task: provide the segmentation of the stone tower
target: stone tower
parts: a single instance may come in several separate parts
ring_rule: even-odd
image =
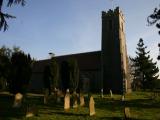
[[[120,93],[121,94],[128,91],[129,86],[127,74],[128,66],[128,60],[126,46],[125,32],[124,28],[125,22],[124,17],[121,10],[120,10],[118,6],[115,10],[110,10],[107,12],[102,11],[102,48],[101,57],[102,63],[101,65],[103,86],[104,92],[109,92],[109,90],[111,90],[116,93]]]

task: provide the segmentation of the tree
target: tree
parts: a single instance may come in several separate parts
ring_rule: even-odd
[[[8,81],[10,74],[11,71],[10,70],[11,63],[10,62],[11,53],[12,53],[11,49],[7,48],[4,46],[3,45],[1,49],[0,47],[0,85],[2,89],[5,89],[7,86]]]
[[[57,62],[54,56],[52,56],[50,66],[51,80],[52,78],[51,82],[52,80],[53,86],[54,88],[58,88],[59,74],[59,67]]]
[[[11,69],[12,71],[10,81],[10,91],[15,94],[18,93],[22,93],[22,94],[26,93],[27,88],[29,84],[30,79],[32,72],[32,60],[29,54],[28,55],[23,52],[19,51],[21,52],[13,52],[11,59]]]
[[[156,24],[156,26],[159,30],[160,28],[160,8],[158,9],[159,8],[155,8],[152,14],[148,16],[147,21],[149,25],[153,25]],[[160,35],[160,30],[159,33]]]
[[[156,24],[156,26],[159,30],[160,28],[160,8],[155,8],[152,14],[148,16],[147,21],[149,25],[153,25]],[[159,61],[160,59],[160,43],[158,44],[159,48],[159,54],[157,58]],[[160,35],[160,30],[159,33]]]
[[[70,88],[74,89],[72,90],[75,91],[76,91],[78,87],[79,81],[79,71],[78,64],[76,60],[76,59],[71,58],[70,60],[69,58],[69,66],[70,70],[69,68],[70,76]]]
[[[61,77],[62,87],[62,91],[63,89],[66,93],[67,88],[68,90],[70,86],[69,87],[70,78],[69,65],[68,61],[62,61],[61,66]]]
[[[159,74],[158,76],[158,74],[159,70],[157,66],[156,65],[157,63],[155,62],[154,64],[153,59],[150,58],[150,55],[148,55],[150,51],[146,52],[146,50],[147,46],[144,46],[144,43],[142,39],[140,39],[138,44],[136,45],[138,46],[137,49],[136,54],[137,54],[135,58],[131,58],[131,61],[133,61],[133,64],[135,68],[134,74],[134,78],[133,83],[134,81],[136,86],[144,89],[148,88],[150,89],[154,88],[154,84],[158,79]]]
[[[43,76],[43,81],[45,90],[46,89],[48,89],[49,93],[50,96],[51,92],[51,73],[50,66],[48,65],[46,65],[44,69]]]
[[[5,32],[8,28],[7,20],[5,19],[13,18],[17,18],[15,16],[5,13],[2,11],[2,6],[4,6],[4,0],[0,0],[0,30],[2,30],[2,28]],[[24,1],[26,0],[8,0],[7,5],[7,7],[10,7],[14,4],[22,4],[20,5],[24,6],[26,2]]]

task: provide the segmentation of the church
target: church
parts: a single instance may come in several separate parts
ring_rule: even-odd
[[[101,17],[102,21],[102,29],[101,46],[101,50],[99,51],[88,52],[82,53],[65,55],[61,56],[55,56],[56,59],[59,65],[60,66],[63,61],[67,61],[68,59],[72,58],[76,59],[78,64],[79,70],[79,80],[82,85],[82,89],[85,91],[96,92],[100,92],[102,88],[104,92],[105,93],[109,93],[110,89],[114,93],[120,93],[118,94],[126,93],[131,91],[131,85],[128,72],[128,60],[126,43],[125,32],[125,21],[124,16],[121,10],[117,6],[114,10],[102,11]],[[32,73],[30,88],[34,90],[34,89],[39,90],[43,89],[43,73],[45,66],[49,64],[50,63],[50,59],[45,59],[47,60],[40,60],[35,62],[33,66]]]

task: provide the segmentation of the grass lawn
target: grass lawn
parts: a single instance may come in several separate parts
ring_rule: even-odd
[[[89,116],[89,111],[87,103],[85,107],[79,107],[76,110],[72,108],[71,107],[70,111],[66,112],[63,110],[63,102],[54,104],[54,100],[50,100],[49,104],[45,105],[43,103],[43,96],[39,96],[31,95],[27,97],[26,101],[23,105],[22,108],[18,109],[12,108],[13,100],[13,96],[12,96],[5,94],[0,94],[0,120],[114,120],[121,120],[124,116],[123,112],[124,106],[124,105],[121,101],[121,96],[119,95],[113,95],[113,99],[111,99],[107,94],[104,99],[101,99],[98,95],[94,95],[95,105],[96,111],[96,115],[92,117]],[[160,97],[154,100],[151,99],[151,93],[147,92],[133,92],[133,93],[126,95],[126,99],[125,106],[130,108],[131,115],[132,119],[139,120],[143,120],[147,119],[154,120],[160,120]],[[30,118],[25,118],[26,107],[25,103],[35,104],[37,106],[38,110],[38,116],[37,116]],[[85,101],[86,103],[87,101],[87,97],[86,97]]]

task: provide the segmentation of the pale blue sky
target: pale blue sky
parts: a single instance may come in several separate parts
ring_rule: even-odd
[[[126,36],[128,52],[129,55],[134,56],[136,48],[139,38],[143,38],[145,43],[149,47],[147,49],[151,51],[151,55],[155,61],[158,54],[158,49],[157,45],[159,41],[160,37],[157,32],[159,31],[154,27],[148,27],[146,19],[149,14],[152,13],[153,9],[160,4],[160,0],[114,0],[111,2],[113,0],[26,0],[27,2],[26,7],[16,6],[9,8],[4,7],[6,11],[16,16],[17,18],[8,21],[9,25],[9,30],[5,32],[0,31],[0,46],[5,45],[11,47],[15,45],[20,47],[24,52],[32,54],[30,55],[37,59],[44,59],[49,58],[48,52],[53,52],[57,55],[61,55],[75,53],[100,50],[101,48],[101,11],[115,8],[118,5],[125,15],[126,25]],[[160,67],[160,60],[157,65]]]

